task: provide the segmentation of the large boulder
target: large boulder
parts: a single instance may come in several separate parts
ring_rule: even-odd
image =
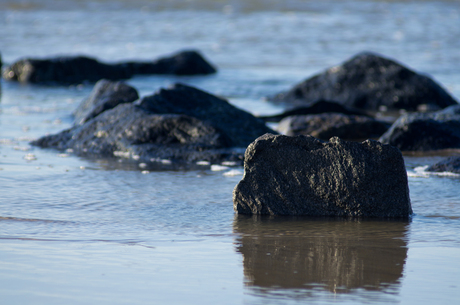
[[[262,134],[273,131],[267,127],[263,121],[254,117],[248,113],[231,105],[227,101],[192,87],[181,84],[177,84],[168,89],[163,89],[151,96],[143,98],[134,103],[122,103],[111,109],[105,111],[83,123],[54,135],[45,136],[31,143],[36,146],[54,148],[61,150],[72,149],[76,154],[102,158],[125,156],[144,162],[155,161],[161,159],[185,163],[206,160],[212,162],[220,162],[230,160],[242,160],[245,146]]]
[[[350,107],[374,111],[379,111],[382,107],[388,110],[396,110],[403,109],[415,112],[420,105],[433,105],[441,109],[457,103],[440,85],[427,76],[419,74],[392,60],[370,53],[362,53],[338,66],[333,67],[298,84],[288,91],[279,94],[269,99],[274,101],[307,105],[319,99],[333,100]]]
[[[460,114],[440,112],[431,113],[418,113],[408,114],[401,116],[379,140],[383,143],[392,145],[398,148],[402,151],[429,151],[445,149],[460,148]]]
[[[460,174],[460,156],[451,156],[430,166],[426,169],[426,171],[435,172],[448,172]]]
[[[351,115],[347,115],[339,113],[325,113],[313,115],[298,115],[287,117],[280,122],[277,129],[280,133],[291,136],[302,135],[309,135],[323,140],[327,140],[335,136],[345,140],[365,140],[371,138],[378,138],[388,130],[390,124],[365,116]]]
[[[233,194],[234,210],[241,214],[294,215],[356,217],[407,218],[412,214],[406,170],[401,152],[396,148],[371,140],[360,143],[343,141],[336,137],[325,143],[310,136],[291,137],[282,135],[267,134],[260,137],[247,147],[244,162],[244,176],[235,188]]]
[[[40,59],[28,58],[17,61],[3,71],[3,78],[7,80],[31,83],[57,84],[61,85],[78,84],[85,82],[96,82],[101,79],[116,80],[121,80],[130,78],[137,74],[164,74],[187,75],[198,75],[215,73],[217,71],[196,51],[183,51],[171,56],[148,62],[124,62],[113,64],[102,63],[93,58],[82,56],[69,56]]]
[[[131,103],[140,98],[136,89],[122,82],[113,82],[103,79],[96,83],[89,97],[81,103],[73,113],[75,119],[75,123],[80,125],[93,118],[105,111],[113,108],[122,103]]]
[[[278,122],[287,117],[297,115],[305,115],[325,113],[331,113],[329,112],[340,113],[350,115],[360,115],[367,116],[367,113],[361,110],[348,107],[346,107],[337,102],[324,100],[320,100],[313,103],[312,105],[304,107],[298,107],[289,110],[277,115],[263,116],[259,117],[267,122]]]

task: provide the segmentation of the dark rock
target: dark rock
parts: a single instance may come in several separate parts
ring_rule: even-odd
[[[242,254],[246,288],[255,290],[258,295],[276,296],[288,289],[297,293],[289,294],[299,303],[310,303],[312,290],[304,287],[315,287],[317,294],[324,290],[336,294],[349,293],[358,289],[362,291],[389,291],[400,286],[408,251],[407,237],[409,225],[407,220],[345,219],[301,217],[272,217],[236,215],[233,225],[233,230],[236,236],[235,250]],[[303,296],[306,302],[300,302]],[[300,291],[306,291],[304,296]]]
[[[188,75],[197,75],[214,73],[217,71],[208,63],[207,63],[199,53],[195,51],[184,51],[167,58],[163,58],[150,62],[128,62],[113,64],[102,63],[93,58],[81,56],[70,57],[60,57],[45,59],[23,59],[6,68],[3,73],[3,78],[7,80],[32,83],[55,84],[67,85],[70,84],[79,84],[85,82],[95,82],[101,79],[116,80],[128,79],[137,74],[165,74]]]
[[[378,111],[382,106],[388,110],[396,110],[403,109],[411,111],[415,111],[420,104],[431,104],[441,108],[456,104],[454,99],[432,79],[424,75],[418,74],[396,62],[371,53],[362,53],[352,58],[339,66],[333,67],[300,83],[287,92],[278,94],[271,99],[275,101],[307,105],[317,100],[322,99],[337,101],[346,106],[373,111]]]
[[[446,172],[459,173],[460,175],[460,156],[452,156],[434,164],[430,166],[426,169],[426,171],[435,172]]]
[[[120,104],[125,103],[131,103],[137,100],[139,97],[136,89],[122,82],[113,82],[103,79],[96,83],[89,97],[80,104],[73,114],[75,118],[75,124],[80,125],[93,118],[105,111],[111,109]]]
[[[3,74],[4,79],[22,82],[35,83],[58,84],[79,84],[83,82],[95,82],[103,78],[111,80],[127,79],[133,76],[125,69],[119,69],[117,66],[101,63],[92,58],[81,56],[75,57],[59,57],[48,59],[23,59],[16,62],[12,65],[4,69]]]
[[[234,210],[241,214],[297,215],[316,216],[365,217],[394,218],[407,218],[412,214],[406,170],[401,152],[396,148],[371,140],[360,143],[343,141],[335,137],[326,143],[309,136],[301,136],[293,137],[267,134],[260,137],[248,146],[245,155],[244,166],[245,174],[234,190],[233,194]]]
[[[245,147],[255,139],[270,130],[265,124],[263,120],[256,118],[252,115],[233,106],[225,100],[209,94],[198,89],[181,84],[177,84],[169,89],[162,89],[153,95],[142,98],[137,104],[141,107],[153,113],[160,114],[174,113],[179,114],[183,114],[195,117],[208,123],[213,126],[218,130],[228,135],[231,140],[230,146]]]
[[[194,88],[178,84],[169,89],[163,89],[151,96],[134,103],[123,103],[96,116],[81,125],[77,125],[58,134],[43,137],[31,143],[33,145],[63,150],[72,149],[76,154],[106,158],[116,156],[126,156],[145,162],[161,159],[167,159],[179,162],[193,162],[203,160],[218,162],[229,160],[242,160],[245,146],[259,135],[271,130],[265,126],[264,122],[241,110],[237,109],[224,100]]]
[[[129,62],[133,74],[160,74],[183,75],[203,75],[216,73],[218,71],[211,65],[196,51],[184,51],[169,57],[161,58],[151,63],[141,62]]]
[[[278,131],[289,136],[304,135],[309,135],[323,140],[327,140],[335,136],[345,140],[365,140],[371,138],[378,138],[387,131],[390,126],[388,123],[376,120],[372,118],[364,116],[348,115],[337,113],[325,113],[314,115],[299,115],[287,117],[280,122],[278,126]]]
[[[346,107],[336,102],[324,100],[320,100],[315,102],[310,106],[304,107],[299,107],[289,110],[277,115],[259,117],[267,122],[278,122],[283,119],[290,116],[297,115],[305,115],[314,114],[327,113],[331,112],[352,115],[357,115],[368,116],[365,112],[361,110],[348,107]]]
[[[460,114],[444,114],[442,111],[433,113],[420,113],[408,114],[401,116],[379,140],[383,143],[392,145],[398,148],[402,151],[427,151],[456,148],[460,148]]]

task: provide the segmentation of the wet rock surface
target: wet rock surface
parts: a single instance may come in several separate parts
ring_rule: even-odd
[[[402,115],[379,140],[383,143],[392,145],[398,148],[402,151],[429,151],[456,148],[460,148],[460,114],[450,113],[446,113],[441,111],[432,113],[417,113]]]
[[[370,53],[361,53],[338,66],[331,68],[300,83],[287,92],[281,93],[269,99],[274,101],[302,105],[308,105],[320,99],[333,100],[349,107],[373,111],[377,111],[383,107],[389,110],[395,110],[404,109],[410,111],[416,111],[419,105],[432,105],[439,108],[443,108],[457,103],[445,90],[429,77],[415,72],[392,60]]]
[[[266,116],[259,117],[267,122],[278,122],[287,117],[295,115],[304,115],[326,113],[331,113],[329,112],[340,113],[350,115],[360,115],[365,116],[367,115],[364,111],[357,109],[346,107],[338,103],[333,101],[319,100],[314,103],[310,106],[304,107],[298,107],[284,112],[278,115]]]
[[[360,143],[343,141],[338,138],[333,138],[328,142],[323,142],[310,136],[301,136],[293,137],[267,134],[260,137],[248,146],[245,155],[244,167],[245,173],[243,178],[234,189],[233,195],[234,209],[241,214],[295,215],[318,216],[401,218],[408,218],[412,213],[406,171],[401,152],[394,147],[370,140]]]
[[[140,98],[136,89],[122,82],[113,82],[103,79],[96,83],[89,97],[81,103],[77,109],[73,113],[75,120],[75,124],[80,125],[93,118],[105,111],[113,108],[122,103],[131,103]]]
[[[434,164],[430,166],[426,169],[426,171],[435,172],[448,172],[460,174],[460,156],[452,156]]]
[[[75,84],[79,84],[85,82],[96,82],[101,79],[116,80],[128,79],[139,74],[163,74],[186,75],[202,75],[215,73],[216,69],[211,65],[196,51],[191,50],[177,53],[171,56],[148,62],[125,62],[113,64],[102,63],[93,58],[82,56],[70,56],[41,59],[28,58],[20,60],[8,67],[3,71],[3,77],[5,80],[16,81],[27,83],[50,84],[64,85]]]
[[[365,140],[371,138],[378,138],[387,131],[390,126],[388,123],[376,120],[370,117],[362,116],[339,114],[341,113],[325,113],[314,115],[298,115],[287,117],[280,122],[277,129],[281,133],[291,136],[302,135],[309,135],[323,140],[327,140],[335,136],[345,140]]]
[[[79,125],[74,126],[57,134],[43,137],[33,142],[32,145],[47,148],[53,148],[61,150],[72,149],[76,154],[94,157],[103,157],[107,158],[122,156],[145,162],[152,162],[163,159],[179,162],[192,162],[206,160],[211,162],[234,161],[242,161],[244,149],[252,140],[265,133],[273,131],[267,127],[263,121],[231,105],[227,101],[195,88],[180,84],[177,84],[168,89],[163,89],[151,96],[146,97],[134,103],[122,103],[111,109],[107,110]],[[99,91],[97,86],[92,96]]]

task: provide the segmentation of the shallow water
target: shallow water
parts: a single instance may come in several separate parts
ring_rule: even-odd
[[[424,167],[442,159],[441,155],[405,156],[414,217],[410,222],[253,217],[238,216],[233,213],[231,192],[242,176],[242,168],[203,167],[190,171],[151,171],[135,163],[83,159],[66,152],[38,149],[28,145],[29,140],[70,127],[72,121],[71,112],[91,90],[91,86],[55,87],[24,85],[2,81],[0,109],[0,298],[4,304],[286,304],[306,303],[321,304],[401,303],[406,304],[454,304],[460,302],[460,213],[459,176],[450,174],[426,174]],[[456,99],[460,99],[460,2],[456,1],[205,1],[76,1],[5,1],[0,1],[0,48],[4,64],[25,56],[49,56],[57,54],[86,54],[108,62],[121,60],[154,58],[186,48],[197,48],[220,69],[218,74],[204,77],[137,77],[128,81],[144,96],[175,82],[183,82],[226,97],[235,105],[257,114],[271,114],[282,110],[280,106],[263,101],[264,97],[288,88],[297,82],[364,50],[376,51],[431,76],[445,87]]]

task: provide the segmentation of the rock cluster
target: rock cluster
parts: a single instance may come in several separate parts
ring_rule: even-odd
[[[93,94],[77,109],[77,120],[74,126],[57,134],[43,137],[33,142],[33,145],[61,150],[72,149],[76,154],[101,158],[124,156],[145,162],[151,162],[162,159],[188,163],[204,160],[211,162],[221,162],[227,160],[242,160],[245,147],[254,139],[267,132],[274,132],[260,119],[256,118],[250,114],[231,105],[227,101],[195,88],[181,84],[176,84],[170,88],[160,90],[156,93],[133,102],[137,94],[134,88],[122,83],[113,83],[103,80],[96,84]]]

